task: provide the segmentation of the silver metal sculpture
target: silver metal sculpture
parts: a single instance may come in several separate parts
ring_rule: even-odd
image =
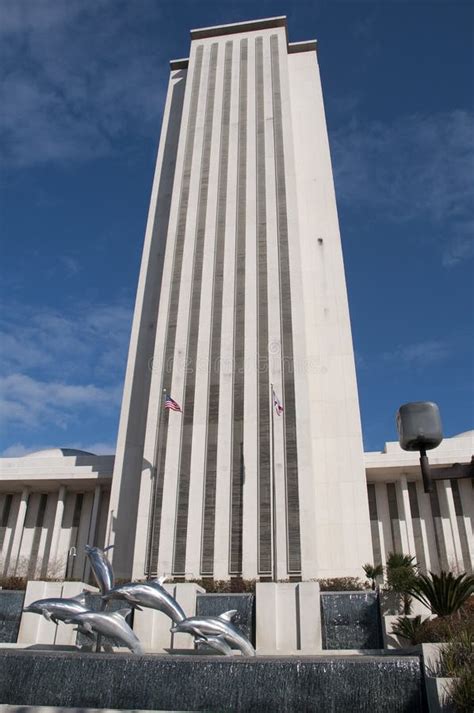
[[[112,545],[103,549],[86,545],[85,547],[85,551],[88,558],[97,583],[103,595],[110,591],[114,585],[114,575],[112,566],[105,553],[114,546]]]
[[[195,641],[196,647],[199,651],[209,648],[215,649],[217,651],[221,654],[226,655],[232,655],[233,651],[222,635],[217,636],[208,636],[207,638],[195,637]]]
[[[25,612],[39,614],[44,616],[44,618],[57,624],[60,621],[64,621],[74,615],[87,612],[88,608],[85,606],[86,602],[86,592],[83,592],[71,598],[48,598],[34,601],[22,610]]]
[[[120,641],[135,654],[144,654],[140,641],[124,618],[130,613],[131,609],[127,608],[112,612],[98,612],[88,611],[74,615],[67,620],[66,623],[78,625],[78,630],[90,633],[95,632],[98,634],[110,637]]]
[[[172,621],[176,623],[186,619],[186,614],[175,598],[170,595],[162,586],[166,577],[161,578],[144,582],[122,584],[115,587],[103,595],[102,599],[106,601],[114,599],[123,599],[137,609],[144,607],[158,610],[170,617]]]
[[[170,629],[171,633],[188,633],[197,638],[200,645],[204,643],[209,643],[209,637],[217,637],[221,636],[229,645],[240,650],[244,656],[256,656],[255,649],[244,635],[240,633],[232,623],[232,619],[238,611],[230,610],[217,617],[210,617],[198,616],[190,617],[176,624]],[[211,638],[210,645],[215,644],[213,648],[217,648],[215,640]]]
[[[106,555],[106,551],[113,546],[103,549],[86,545],[85,550],[101,593],[101,611],[91,611],[86,606],[86,595],[92,593],[85,591],[71,598],[51,598],[34,601],[23,611],[42,615],[49,621],[76,625],[76,630],[92,638],[94,631],[97,635],[96,651],[100,650],[102,636],[110,637],[119,641],[134,653],[143,654],[143,649],[139,640],[125,619],[132,609],[126,608],[113,612],[103,610],[111,600],[124,600],[139,611],[144,607],[161,611],[173,621],[171,633],[187,633],[194,636],[197,650],[202,651],[211,648],[224,655],[232,655],[235,649],[239,649],[245,656],[255,656],[255,650],[249,641],[231,622],[237,610],[230,610],[217,617],[196,616],[188,618],[177,600],[163,588],[165,577],[144,582],[132,582],[115,586],[113,568]]]

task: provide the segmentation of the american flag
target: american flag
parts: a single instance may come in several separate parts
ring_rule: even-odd
[[[165,400],[164,407],[165,409],[169,409],[175,411],[182,412],[182,410],[178,403],[174,400],[167,393]]]
[[[279,417],[283,412],[284,408],[276,394],[274,390],[273,391],[273,404],[276,412]]]

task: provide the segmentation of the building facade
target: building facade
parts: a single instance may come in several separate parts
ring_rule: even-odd
[[[473,478],[436,480],[432,492],[428,494],[424,491],[417,454],[401,450],[399,443],[386,443],[383,453],[365,453],[365,460],[374,563],[384,565],[390,552],[409,553],[414,557],[422,571],[438,571],[472,572],[474,564],[474,548],[473,527],[474,515]],[[474,448],[474,432],[470,431],[451,438],[447,438],[434,450],[428,453],[434,474],[437,468],[445,468],[457,463],[470,464]]]
[[[113,455],[100,456],[73,449],[56,448],[38,452],[22,457],[0,459],[0,576],[34,579],[53,578],[62,579],[66,578],[87,581],[89,570],[85,555],[84,545],[105,542],[110,490],[114,459]]]
[[[315,42],[288,43],[286,18],[278,18],[191,31],[190,58],[172,61],[137,293],[115,458],[58,449],[21,458],[0,459],[1,573],[30,577],[63,576],[87,579],[84,544],[115,545],[110,554],[117,577],[139,579],[155,574],[186,578],[306,579],[361,575],[362,563],[384,563],[390,551],[412,553],[426,570],[453,567],[472,571],[472,482],[440,480],[431,499],[422,490],[416,455],[402,452],[397,444],[387,444],[384,452],[364,456],[346,286],[328,142]],[[434,465],[470,461],[473,434],[446,440],[433,454]],[[180,404],[181,412],[163,408],[166,395]]]
[[[88,543],[103,547],[110,544],[110,532],[106,529],[114,456],[97,456],[67,449],[54,449],[31,454],[22,458],[0,458],[0,576],[88,580],[89,570],[84,555],[84,545]],[[402,451],[397,443],[386,443],[383,452],[365,453],[366,490],[369,506],[372,546],[371,562],[384,565],[390,552],[398,552],[414,556],[422,571],[439,571],[443,569],[472,572],[474,567],[474,542],[473,533],[474,511],[473,480],[468,478],[437,480],[432,495],[424,494],[417,454]],[[443,440],[443,444],[429,454],[433,470],[449,467],[456,463],[469,463],[474,449],[474,431]],[[361,577],[363,561],[354,563],[353,570]]]
[[[285,17],[191,31],[190,58],[172,62],[135,310],[111,496],[113,515],[114,566],[123,576],[161,572],[182,576],[306,578],[350,574],[370,555],[370,530],[351,330],[333,182],[315,42],[288,43]],[[182,406],[182,414],[163,409],[163,394],[169,394]],[[272,410],[272,386],[285,411],[278,418]],[[137,521],[134,539],[130,523]]]

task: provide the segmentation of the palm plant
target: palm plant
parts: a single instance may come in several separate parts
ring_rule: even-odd
[[[387,578],[387,582],[389,589],[398,594],[402,602],[403,614],[409,615],[411,611],[411,588],[416,576],[417,566],[414,557],[399,553],[391,553],[388,555],[386,568]]]
[[[401,617],[398,617],[396,622],[392,627],[392,633],[407,640],[412,644],[417,644],[417,635],[423,622],[420,614],[416,616],[411,618],[405,616]]]
[[[366,563],[363,567],[364,572],[367,578],[367,579],[371,580],[371,585],[373,591],[376,587],[376,578],[383,575],[383,566],[380,564],[375,566],[370,564],[371,563]]]
[[[408,591],[410,595],[426,606],[430,607],[432,612],[438,616],[443,617],[457,612],[462,605],[474,592],[474,576],[464,573],[456,577],[452,572],[447,572],[443,571],[438,575],[431,572],[427,575],[421,574],[411,582]]]

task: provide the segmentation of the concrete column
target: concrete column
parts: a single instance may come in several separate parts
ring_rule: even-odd
[[[392,533],[391,535],[390,518],[386,483],[382,482],[383,483],[375,483],[375,489],[377,514],[379,525],[379,531],[381,554],[382,563],[385,567],[388,554],[394,551]]]
[[[322,649],[322,637],[320,607],[320,590],[318,582],[302,582],[297,585],[299,601],[299,647],[302,652],[313,651]]]
[[[433,522],[430,504],[428,495],[424,493],[422,481],[416,481],[417,497],[420,516],[420,526],[422,538],[422,544],[426,568],[427,572],[432,571],[436,565],[437,559],[435,544],[435,538]]]
[[[17,567],[19,558],[27,509],[29,496],[29,487],[24,487],[22,491],[15,527],[13,538],[10,562],[11,562],[11,570],[13,574],[16,574]]]
[[[322,650],[320,607],[320,596],[319,585],[316,581],[302,583],[256,583],[256,647],[258,652],[262,654],[271,653],[291,654],[296,652],[313,653]]]
[[[256,322],[257,308],[257,260],[247,256],[257,256],[256,235],[256,161],[247,161],[247,188],[246,201],[247,205],[246,226],[245,302],[245,353],[246,365],[245,378],[243,454],[246,473],[258,473],[258,422],[255,407],[255,398],[258,393],[258,352]],[[255,545],[257,534],[258,512],[258,479],[254,477],[246,477],[244,482],[243,497],[243,579],[255,579],[258,575],[258,549]],[[248,46],[248,93],[247,144],[248,156],[255,156],[256,146],[255,72],[255,42],[249,41]]]
[[[408,545],[408,553],[411,555],[416,557],[416,551],[414,534],[409,495],[407,479],[405,474],[402,474],[400,480],[400,485],[402,498],[405,523],[406,537]]]
[[[406,510],[405,506],[402,481],[400,479],[395,482],[396,497],[397,501],[398,517],[402,552],[407,555],[410,551],[406,521]],[[405,478],[405,486],[406,484],[406,476]]]
[[[462,557],[457,521],[454,529],[452,517],[454,513],[454,520],[456,520],[451,488],[449,481],[445,480],[435,482],[435,487],[437,487],[440,510],[443,537],[445,545],[448,570],[454,567],[462,568]],[[457,539],[454,535],[455,529],[457,533]],[[453,507],[451,512],[450,503]]]
[[[52,535],[50,561],[56,568],[57,562],[59,541],[64,511],[66,492],[66,485],[61,485],[59,489],[58,497],[53,525],[53,533]]]
[[[95,545],[95,538],[97,527],[98,518],[101,493],[101,487],[99,484],[95,486],[93,499],[86,544],[93,546]],[[90,564],[88,558],[87,558],[84,565],[84,571],[83,578],[86,583],[88,581],[90,574]]]
[[[454,549],[457,568],[461,571],[465,570],[463,559],[461,540],[453,496],[451,483],[450,479],[442,481],[445,491],[447,507],[448,507],[450,526]]]
[[[29,494],[20,547],[16,565],[16,574],[19,576],[32,576],[30,568],[33,544],[35,538],[36,526],[41,496],[39,492],[32,492]]]
[[[466,479],[459,479],[458,484],[463,514],[463,518],[470,558],[470,564],[471,572],[474,568],[474,541],[472,524],[474,519],[474,504],[473,489],[470,480]]]
[[[233,51],[229,138],[228,176],[226,203],[225,250],[223,269],[223,292],[221,334],[219,404],[232,404],[233,394],[233,382],[232,378],[234,334],[234,286],[236,217],[237,207],[238,131],[239,68],[240,69],[238,44],[234,43]],[[225,579],[229,576],[230,525],[229,516],[231,505],[231,481],[229,467],[232,456],[232,415],[231,408],[219,407],[216,483],[216,502],[220,506],[216,508],[215,519],[214,564],[214,578]]]

